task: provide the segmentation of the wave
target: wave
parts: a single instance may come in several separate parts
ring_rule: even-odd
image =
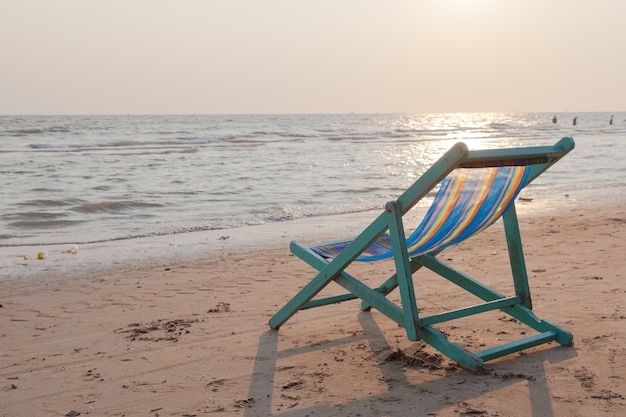
[[[191,137],[183,137],[170,140],[147,141],[131,140],[115,140],[110,142],[88,143],[81,144],[73,143],[55,143],[52,141],[49,143],[31,143],[26,146],[34,151],[47,152],[91,152],[118,150],[125,151],[161,153],[168,152],[195,152],[197,147],[221,145],[225,144],[242,145],[262,145],[269,142],[266,140],[259,140],[251,136],[243,135],[228,135],[211,138]]]
[[[49,199],[43,199],[27,200],[19,203],[19,206],[28,207],[43,207],[41,208],[50,207],[61,207],[73,205],[80,203],[82,200],[78,199],[70,198],[68,199],[61,199],[57,200]],[[33,191],[39,192],[40,191],[47,191],[47,189],[34,189]]]
[[[20,134],[30,134],[43,133],[44,131],[43,129],[39,128],[19,128],[21,129],[14,130],[10,130],[9,133]]]
[[[12,243],[0,243],[0,247],[8,247],[70,245],[82,245],[134,240],[146,238],[202,232],[220,230],[226,230],[272,223],[276,223],[306,218],[323,217],[337,215],[359,213],[382,209],[378,204],[366,207],[351,207],[337,208],[331,211],[319,211],[303,214],[293,210],[285,209],[283,214],[261,218],[254,220],[250,219],[233,224],[205,225],[184,226],[130,234],[105,237],[100,239],[84,240],[59,240]],[[81,221],[52,220],[48,221],[15,222],[11,225],[27,228],[61,228],[81,223]],[[0,236],[0,240],[16,238],[12,235],[7,234]]]
[[[262,223],[270,223],[294,220],[305,218],[326,217],[347,214],[363,213],[375,210],[382,210],[383,207],[379,204],[367,204],[369,205],[336,207],[332,209],[317,210],[304,213],[299,210],[295,207],[284,207],[284,213],[280,215],[270,216],[263,219]]]
[[[78,224],[83,223],[83,221],[77,220],[43,220],[39,221],[33,220],[29,221],[25,220],[8,223],[8,225],[17,228],[30,228],[34,229],[51,228],[66,228],[66,227]]]
[[[86,139],[94,142],[88,143],[70,143],[66,137],[51,137],[48,142],[36,142],[25,145],[34,151],[43,152],[92,152],[118,150],[137,152],[145,152],[149,151],[153,153],[176,152],[188,152],[189,148],[197,148],[226,145],[241,146],[261,146],[269,143],[286,142],[301,142],[306,140],[351,141],[370,141],[394,139],[399,140],[424,141],[440,139],[450,134],[452,130],[446,129],[411,129],[399,128],[394,130],[369,132],[365,131],[348,132],[341,130],[331,130],[318,134],[293,132],[263,131],[241,132],[237,134],[224,134],[207,136],[195,135],[178,136],[171,138],[148,138],[124,139],[116,138],[106,141],[93,141],[93,137]],[[33,129],[32,132],[43,132],[43,129]],[[15,149],[6,149],[6,151],[15,151]]]
[[[356,194],[365,193],[369,194],[383,190],[383,187],[366,186],[361,188],[350,188],[348,189],[344,188],[326,189],[320,191],[321,194],[326,194],[339,193]]]
[[[148,208],[155,208],[162,207],[161,204],[132,201],[103,201],[105,202],[91,203],[86,203],[75,207],[70,210],[82,213],[99,213],[103,212],[116,213],[125,212],[130,210]]]
[[[144,238],[164,236],[215,230],[223,230],[233,228],[238,226],[227,227],[221,226],[190,226],[164,230],[110,237],[108,238],[89,240],[64,240],[45,242],[8,243],[4,244],[0,243],[0,247],[13,247],[36,246],[40,246],[44,245],[48,246],[61,245],[79,245],[94,244],[121,241],[140,239]],[[62,227],[67,225],[60,222],[49,222],[47,223],[33,224],[32,227]],[[0,235],[0,240],[14,238],[15,236],[7,234]]]
[[[264,142],[256,140],[249,139],[243,138],[238,138],[234,137],[232,138],[224,139],[223,141],[228,143],[237,144],[245,144],[249,146],[256,146],[264,144]]]
[[[22,212],[18,213],[8,213],[4,214],[0,217],[4,219],[19,219],[23,220],[38,219],[54,219],[67,216],[67,213],[61,212],[62,213],[54,212]]]
[[[26,127],[14,129],[10,129],[6,131],[9,134],[21,136],[25,135],[29,135],[40,134],[48,132],[53,133],[65,133],[70,132],[69,128],[61,126],[52,126],[48,127]]]

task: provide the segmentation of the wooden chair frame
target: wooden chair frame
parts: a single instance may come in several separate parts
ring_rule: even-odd
[[[423,340],[465,368],[475,371],[483,367],[485,362],[538,345],[555,341],[562,345],[571,345],[573,338],[571,333],[547,320],[540,319],[532,311],[531,297],[515,205],[512,200],[502,215],[508,249],[515,295],[506,296],[464,273],[453,268],[437,258],[442,249],[413,256],[408,253],[403,217],[419,201],[425,197],[456,168],[467,166],[488,166],[537,160],[543,161],[530,165],[530,172],[523,186],[527,185],[574,148],[574,140],[566,137],[552,146],[541,146],[521,148],[469,151],[464,143],[457,143],[399,197],[387,203],[383,212],[343,250],[333,260],[322,257],[310,247],[293,241],[290,246],[292,253],[317,270],[317,275],[309,282],[269,320],[271,329],[277,329],[298,311],[359,298],[363,310],[374,308],[406,329],[408,340]],[[457,343],[452,343],[435,325],[452,320],[498,309],[539,333],[477,352],[472,352]],[[423,267],[429,269],[482,300],[480,304],[420,318],[415,292],[413,275]],[[346,272],[346,268],[386,232],[391,239],[396,272],[377,288],[371,288]],[[347,294],[317,299],[316,295],[332,281],[348,290]],[[401,304],[397,305],[385,297],[398,287]]]

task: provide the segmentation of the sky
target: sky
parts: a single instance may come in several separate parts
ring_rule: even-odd
[[[0,0],[0,114],[251,114],[364,113],[626,111],[626,0],[607,0],[251,0]]]

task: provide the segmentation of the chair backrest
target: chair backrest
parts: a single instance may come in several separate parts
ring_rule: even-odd
[[[553,147],[538,147],[480,151],[469,152],[464,144],[459,144],[440,160],[442,167],[434,167],[397,199],[403,206],[403,213],[408,212],[415,203],[429,191],[440,185],[435,197],[424,218],[413,232],[406,238],[408,255],[412,257],[442,250],[451,245],[459,243],[485,229],[499,219],[510,206],[523,188],[572,149],[574,145],[572,138],[564,138]],[[372,261],[394,257],[390,236],[385,234],[380,236],[354,260],[361,261]],[[333,258],[349,245],[351,241],[339,241],[310,248],[322,257]]]
[[[444,179],[430,208],[421,223],[407,239],[408,255],[414,256],[440,250],[464,240],[483,230],[498,220],[514,200],[525,185],[529,175],[528,165],[485,167],[465,167],[457,168]]]
[[[500,218],[526,184],[529,176],[529,165],[520,165],[512,166],[487,166],[465,165],[453,170],[441,183],[440,187],[428,211],[418,226],[407,238],[407,250],[411,257],[445,249],[449,246],[459,243],[485,229]],[[373,261],[393,257],[389,236],[383,236],[361,256],[356,260],[363,261]]]

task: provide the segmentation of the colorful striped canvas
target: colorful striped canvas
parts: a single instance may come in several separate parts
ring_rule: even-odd
[[[525,184],[529,171],[528,165],[494,166],[486,167],[478,168],[473,166],[457,168],[443,180],[434,200],[422,221],[407,239],[407,249],[411,257],[438,251],[468,238],[484,229],[496,221],[510,205]],[[355,260],[360,261],[373,261],[393,257],[390,236],[384,234]],[[334,258],[349,245],[352,241],[342,241],[309,247],[316,253],[325,258]]]

